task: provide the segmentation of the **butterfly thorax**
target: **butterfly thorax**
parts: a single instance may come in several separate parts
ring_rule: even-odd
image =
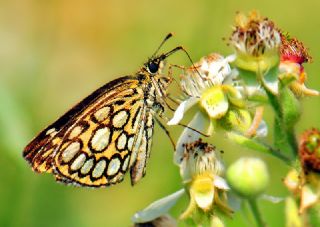
[[[144,94],[145,100],[146,105],[155,112],[155,113],[160,114],[164,111],[165,105],[165,99],[167,95],[167,90],[172,80],[171,77],[168,77],[164,76],[160,73],[152,74],[149,72],[144,68],[142,68],[137,74],[137,78],[142,86],[141,86],[143,90]]]

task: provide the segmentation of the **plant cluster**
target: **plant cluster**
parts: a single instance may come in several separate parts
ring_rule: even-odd
[[[184,188],[153,203],[133,216],[133,221],[138,226],[144,223],[157,223],[156,226],[174,226],[177,222],[168,215],[169,211],[184,194],[189,198],[189,204],[179,218],[198,225],[224,226],[222,216],[232,217],[233,213],[238,211],[241,203],[248,204],[258,227],[268,224],[259,211],[258,203],[260,199],[266,199],[273,203],[285,201],[286,226],[311,226],[311,218],[315,215],[320,217],[319,203],[320,199],[320,182],[318,174],[320,170],[320,131],[316,129],[306,130],[299,139],[296,135],[295,128],[301,114],[300,100],[307,96],[319,96],[319,92],[306,86],[307,74],[303,65],[311,62],[311,58],[302,42],[290,36],[269,19],[261,16],[254,11],[246,15],[238,12],[230,37],[227,42],[234,52],[229,56],[213,53],[202,58],[190,67],[181,67],[180,86],[184,95],[172,118],[168,121],[167,125],[178,125],[191,108],[196,109],[195,115],[180,135],[175,150],[174,161],[179,167]],[[253,157],[243,157],[226,168],[219,152],[216,147],[204,141],[203,135],[213,135],[218,130],[224,132],[229,141],[259,152],[267,153],[279,159],[291,169],[283,182],[290,192],[286,198],[279,198],[265,195],[264,192],[270,180],[267,167],[263,160]],[[272,125],[264,120],[265,106],[272,106],[274,121]],[[273,141],[269,141],[266,137],[269,131],[273,131]]]

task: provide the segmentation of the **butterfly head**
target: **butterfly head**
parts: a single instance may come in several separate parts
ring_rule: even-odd
[[[164,61],[166,57],[163,55],[160,56],[155,58],[148,59],[150,60],[146,63],[145,64],[145,68],[149,73],[153,75],[153,74],[157,74],[161,71],[164,66]]]
[[[145,62],[145,68],[151,75],[157,74],[161,71],[165,64],[164,63],[165,59],[169,56],[177,51],[182,50],[183,50],[183,47],[179,46],[175,48],[168,52],[155,57],[150,58],[146,64]]]

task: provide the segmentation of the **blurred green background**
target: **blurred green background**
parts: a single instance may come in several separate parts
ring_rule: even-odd
[[[63,0],[0,0],[0,226],[129,226],[132,214],[157,199],[177,190],[182,187],[178,169],[172,162],[172,147],[164,132],[157,127],[151,158],[148,165],[146,177],[132,188],[128,177],[123,183],[109,188],[99,189],[78,188],[57,184],[50,174],[36,175],[23,159],[21,153],[25,145],[42,129],[91,92],[107,82],[120,76],[135,72],[153,52],[168,32],[175,32],[175,37],[167,43],[163,49],[168,50],[178,45],[183,45],[189,52],[195,61],[213,51],[228,55],[232,52],[221,39],[229,35],[235,12],[256,9],[276,22],[278,26],[304,42],[314,58],[314,63],[306,66],[309,87],[320,89],[320,21],[319,17],[320,1],[285,0],[253,1],[246,0],[238,1],[227,0],[223,1],[204,0],[190,1],[172,1],[168,0],[156,1],[145,0],[137,1],[110,0],[106,1]],[[286,195],[287,191],[282,185],[281,180],[288,169],[272,157],[243,149],[229,142],[222,135],[216,135],[211,140],[220,149],[225,151],[224,158],[226,165],[242,155],[260,156],[268,162],[272,181],[266,193],[281,196]],[[303,115],[297,129],[300,132],[310,127],[320,127],[320,98],[307,98],[302,101]],[[261,202],[263,214],[270,226],[284,226],[284,215],[283,204],[274,205],[267,202]],[[241,213],[237,213],[233,219],[226,219],[227,226],[244,226],[246,222]],[[183,53],[170,57],[169,62],[190,65]],[[174,208],[172,214],[178,216],[187,205],[185,200]],[[170,128],[176,139],[182,128]]]

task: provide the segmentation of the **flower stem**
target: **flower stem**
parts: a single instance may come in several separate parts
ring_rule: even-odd
[[[256,221],[258,227],[264,227],[265,225],[264,220],[263,222],[262,217],[260,211],[259,211],[256,199],[255,198],[253,199],[248,199],[248,203],[252,212],[253,215]]]
[[[278,125],[278,129],[281,130],[280,134],[285,138],[282,138],[286,140],[284,145],[285,145],[295,157],[297,153],[297,144],[294,131],[294,127],[288,127],[286,126],[284,117],[282,113],[282,107],[276,95],[273,94],[265,88],[265,90],[268,96],[271,105],[275,113],[276,120]]]
[[[258,151],[265,153],[268,153],[279,159],[285,163],[290,166],[293,164],[291,159],[285,155],[280,150],[282,149],[276,149],[269,145],[257,140],[250,138],[248,138],[242,135],[236,133],[230,132],[228,133],[227,134],[228,138],[242,146],[249,148],[253,150]]]

